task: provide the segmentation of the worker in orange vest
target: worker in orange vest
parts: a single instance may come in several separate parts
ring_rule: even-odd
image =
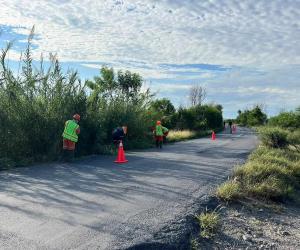
[[[168,131],[168,129],[167,128],[162,126],[161,123],[161,121],[157,121],[156,126],[154,131],[155,135],[156,147],[162,148],[164,134],[166,135]]]
[[[65,122],[65,127],[62,135],[63,139],[63,160],[66,161],[70,161],[74,159],[75,146],[78,141],[78,136],[80,133],[80,128],[78,124],[80,120],[80,116],[79,114],[75,114],[74,116],[73,114],[73,119]]]

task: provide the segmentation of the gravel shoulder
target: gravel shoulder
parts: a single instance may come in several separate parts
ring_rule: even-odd
[[[280,249],[291,250],[300,249],[300,211],[299,204],[293,203],[277,205],[279,204],[264,204],[260,202],[249,200],[227,206],[221,203],[222,207],[220,211],[221,217],[221,225],[215,237],[211,239],[202,239],[197,237],[199,230],[194,235],[195,240],[193,249]],[[219,203],[214,198],[215,202],[214,206],[210,206],[212,210]]]

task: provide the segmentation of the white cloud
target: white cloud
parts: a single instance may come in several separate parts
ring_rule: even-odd
[[[23,35],[28,34],[31,27],[35,24],[37,37],[33,42],[37,47],[34,51],[34,56],[39,60],[40,54],[57,53],[60,61],[71,62],[76,61],[84,66],[92,68],[100,68],[103,62],[117,69],[127,69],[139,73],[146,79],[153,79],[153,89],[161,89],[179,103],[184,99],[189,85],[187,81],[191,83],[200,82],[207,87],[210,97],[232,108],[232,98],[236,99],[240,104],[246,106],[264,99],[274,107],[279,107],[283,102],[286,107],[292,107],[298,105],[300,97],[299,81],[300,49],[300,0],[269,0],[263,1],[243,0],[239,1],[231,0],[191,0],[187,1],[177,0],[88,0],[84,1],[74,0],[11,0],[9,1],[0,1],[0,24],[14,27],[13,32]],[[233,69],[222,72],[203,69],[191,66],[181,67],[171,66],[162,68],[162,64],[209,64],[226,66]],[[10,51],[10,58],[18,60],[20,55],[15,51]],[[154,83],[156,79],[165,80],[165,82]],[[177,82],[172,84],[172,80]]]
[[[124,64],[119,62],[117,63],[106,64],[112,67],[117,71],[120,70],[127,70],[138,73],[145,79],[149,79],[153,80],[157,79],[161,80],[164,79],[168,79],[185,80],[185,81],[189,80],[192,82],[202,79],[212,78],[215,74],[213,72],[209,72],[200,68],[191,67],[179,68],[175,66],[166,67],[162,67],[158,65],[144,64],[139,64],[135,62]],[[99,69],[104,65],[100,63],[81,63],[82,66],[89,68]]]
[[[0,2],[1,15],[0,20],[1,24],[30,27],[35,24],[37,33],[41,38],[35,42],[39,47],[36,51],[38,56],[41,52],[57,52],[62,60],[95,61],[118,62],[119,59],[145,61],[155,65],[159,63],[170,63],[183,64],[199,62],[211,64],[234,65],[245,65],[253,64],[266,65],[300,63],[299,47],[300,37],[300,2],[288,0],[256,1],[247,0],[241,1],[225,1],[220,0],[210,1],[206,0],[202,1],[153,1],[149,0],[139,1],[110,1],[106,0],[70,1],[12,0]],[[24,29],[14,29],[24,35]]]

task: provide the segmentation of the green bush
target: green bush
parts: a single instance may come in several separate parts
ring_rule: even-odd
[[[249,110],[241,111],[239,109],[238,113],[238,117],[236,118],[236,122],[243,126],[258,126],[263,125],[265,124],[267,120],[267,116],[257,104],[253,109]]]
[[[268,124],[268,125],[273,126],[277,126],[283,128],[291,129],[293,130],[297,128],[300,128],[300,114],[296,112],[283,112],[278,115],[269,119]]]
[[[290,145],[294,146],[299,153],[300,151],[300,131],[299,129],[295,131],[294,131],[290,133],[289,133],[287,138]]]
[[[96,153],[106,153],[111,152],[111,134],[113,129],[124,124],[128,125],[128,135],[125,147],[143,147],[153,139],[147,132],[149,125],[153,120],[149,110],[151,98],[149,91],[141,91],[142,79],[139,75],[128,71],[124,72],[120,71],[116,74],[113,69],[102,67],[100,75],[91,81],[81,82],[77,73],[72,71],[63,72],[57,59],[51,56],[51,65],[46,69],[42,61],[39,67],[33,64],[30,50],[32,35],[30,35],[27,49],[21,62],[21,73],[17,74],[7,67],[6,55],[11,47],[11,43],[2,52],[0,59],[0,132],[0,165],[6,167],[21,165],[35,161],[41,161],[57,159],[60,154],[62,146],[62,135],[65,121],[72,118],[73,113],[79,113],[81,117],[80,125],[81,131],[76,151],[78,156]]]
[[[128,71],[121,71],[115,72],[112,68],[102,67],[99,75],[90,80],[82,82],[76,72],[71,70],[65,72],[61,69],[59,61],[54,57],[50,56],[50,66],[46,68],[42,61],[38,64],[33,62],[31,50],[32,32],[28,40],[28,46],[20,62],[20,69],[18,73],[9,68],[6,57],[12,45],[11,43],[1,52],[0,60],[0,166],[11,167],[37,161],[56,160],[62,151],[62,137],[65,121],[71,119],[73,114],[78,112],[81,116],[80,127],[81,131],[75,154],[79,156],[93,154],[115,152],[111,145],[112,130],[118,126],[128,125],[128,133],[123,144],[127,148],[142,148],[149,147],[153,142],[153,135],[151,129],[157,120],[161,120],[165,126],[198,129],[197,136],[200,129],[222,127],[222,112],[219,105],[209,105],[199,106],[188,109],[181,109],[177,113],[171,102],[166,99],[153,101],[153,96],[149,90],[142,91],[143,78],[139,75]]]
[[[188,130],[204,131],[205,130],[213,129],[215,130],[222,129],[223,125],[223,121],[222,112],[219,107],[220,105],[199,105],[188,108],[180,108],[175,115],[176,125],[176,129],[183,130],[187,129]]]
[[[267,146],[274,148],[283,148],[287,146],[288,144],[288,138],[287,140],[288,133],[287,131],[277,127],[263,127],[259,129],[259,133],[262,143]]]

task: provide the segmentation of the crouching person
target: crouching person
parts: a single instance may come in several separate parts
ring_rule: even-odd
[[[62,135],[63,139],[63,161],[72,161],[74,158],[75,150],[75,146],[78,141],[78,134],[80,134],[80,128],[78,124],[78,123],[80,120],[80,116],[79,114],[75,114],[73,117],[73,119],[71,120],[66,121],[64,131]]]
[[[160,121],[157,121],[155,129],[155,135],[156,147],[162,148],[164,133],[165,135],[168,131],[168,129],[162,126]]]
[[[119,145],[122,140],[123,142],[125,135],[126,137],[127,131],[127,126],[121,126],[123,127],[118,127],[113,130],[112,135],[113,143],[114,143],[117,148],[118,146]]]

